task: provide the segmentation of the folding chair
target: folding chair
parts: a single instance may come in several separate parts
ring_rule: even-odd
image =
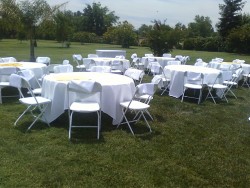
[[[73,66],[70,64],[63,65],[61,64],[62,65],[58,65],[53,68],[54,69],[54,73],[62,73],[73,72]]]
[[[122,108],[123,115],[121,119],[119,124],[118,124],[117,128],[122,124],[127,124],[132,134],[134,135],[134,133],[130,124],[130,123],[135,122],[135,123],[138,122],[142,116],[144,120],[148,128],[149,128],[150,132],[152,132],[151,128],[144,114],[144,112],[147,113],[148,108],[149,110],[150,105],[148,104],[137,100],[139,96],[141,96],[145,94],[145,85],[143,84],[139,84],[138,86],[137,84],[136,90],[133,97],[130,101],[122,102],[121,101],[120,105]],[[129,121],[126,115],[130,112],[128,111],[137,113],[133,120]],[[153,96],[153,94],[155,91],[155,84],[151,84],[151,89],[147,89],[152,93],[148,92],[150,94],[149,97]],[[123,122],[123,119],[125,119],[125,122]],[[150,101],[149,99],[146,100]]]
[[[213,102],[216,104],[215,98],[218,98],[225,99],[228,104],[228,101],[226,97],[227,89],[228,91],[228,86],[226,85],[220,84],[221,82],[222,77],[222,73],[220,72],[217,76],[214,82],[214,83],[207,84],[208,92],[208,93],[205,100],[209,98],[212,98]],[[216,90],[215,95],[213,94],[213,90]]]
[[[50,125],[48,121],[47,121],[45,117],[42,120],[42,117],[47,107],[51,102],[52,101],[48,99],[40,96],[35,96],[29,83],[24,77],[16,74],[12,74],[10,77],[10,85],[19,89],[20,92],[22,87],[27,89],[31,95],[30,97],[22,97],[19,99],[20,103],[21,103],[27,106],[26,110],[18,117],[14,124],[16,126],[19,120],[29,111],[34,118],[34,120],[33,121],[28,128],[27,131],[31,129],[32,127],[39,119],[46,122],[50,128]],[[34,115],[35,111],[39,111],[38,115]],[[22,93],[21,96],[24,96]]]
[[[42,91],[42,89],[41,85],[35,75],[33,71],[28,69],[24,70],[21,70],[17,72],[17,74],[24,77],[29,83],[31,87],[32,91],[35,95],[41,95]],[[30,94],[29,90],[28,93],[29,94]]]
[[[16,73],[19,69],[15,67],[1,67],[0,70],[0,105],[2,102],[2,97],[14,97],[10,95],[6,96],[2,96],[2,89],[6,87],[9,87],[10,86],[9,77],[11,74]]]
[[[228,90],[226,91],[225,96],[229,91],[237,100],[237,97],[232,90],[233,86],[237,87],[238,86],[238,82],[241,76],[243,71],[241,67],[240,69],[237,69],[234,74],[233,74],[231,79],[229,80],[227,80],[223,81],[223,84],[227,86],[228,86]]]
[[[68,91],[69,107],[68,111],[69,121],[69,139],[71,139],[71,136],[72,128],[97,128],[97,139],[99,139],[100,132],[101,126],[101,97],[102,87],[100,83],[93,81],[72,81],[68,83]],[[91,113],[96,112],[97,114],[97,124],[96,126],[92,125],[79,125],[73,124],[73,116],[75,112],[78,113]]]
[[[128,68],[124,73],[124,75],[129,77],[133,79],[135,83],[135,85],[141,84],[143,78],[145,74],[143,70],[141,70],[133,68]]]
[[[195,99],[199,99],[198,100],[198,104],[200,104],[202,97],[203,84],[204,76],[202,73],[189,72],[185,72],[184,75],[184,85],[182,97],[181,102],[183,102],[183,99],[186,97]],[[195,90],[193,91],[199,90],[199,96],[198,98],[195,96],[191,96],[185,95],[188,89]]]
[[[73,54],[72,58],[73,56],[73,61],[77,64],[76,67],[78,69],[80,70],[78,71],[84,71],[82,70],[86,68],[84,64],[82,63],[83,59],[81,54]]]

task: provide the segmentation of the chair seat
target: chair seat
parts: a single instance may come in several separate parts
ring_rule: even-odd
[[[201,85],[191,84],[185,84],[184,87],[194,89],[202,89],[202,86]]]
[[[228,87],[228,86],[220,84],[217,84],[211,85],[210,84],[207,86],[215,89],[227,89]]]
[[[10,86],[9,82],[0,82],[0,87],[3,86],[1,87]]]
[[[76,68],[82,69],[87,67],[84,65],[77,65]]]
[[[223,84],[230,85],[239,85],[235,82],[231,81],[224,81]]]
[[[142,102],[133,100],[130,105],[130,107],[129,104],[131,102],[129,101],[120,103],[121,106],[125,108],[128,107],[129,106],[129,108],[129,109],[134,110],[144,110],[149,108],[150,106],[150,105],[143,103]]]
[[[153,98],[153,97],[147,94],[139,96],[138,95],[138,99],[145,100],[152,100]]]
[[[42,93],[42,88],[37,88],[32,90],[35,95],[38,95]]]
[[[31,105],[37,105],[37,103],[34,97],[27,97],[23,98],[20,98],[19,101],[24,104]],[[51,100],[43,97],[37,96],[36,98],[39,104],[46,104],[51,102]]]
[[[73,102],[70,107],[70,110],[78,112],[95,112],[101,109],[100,108],[100,107],[98,103],[92,102],[86,103],[88,102]]]

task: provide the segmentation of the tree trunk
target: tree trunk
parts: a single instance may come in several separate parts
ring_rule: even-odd
[[[30,39],[30,62],[35,62],[35,58],[34,45],[34,40],[32,39]]]
[[[34,51],[35,45],[34,44],[35,40],[34,39],[35,29],[36,28],[32,27],[30,33],[30,62],[35,62],[36,61],[35,54],[35,49]]]

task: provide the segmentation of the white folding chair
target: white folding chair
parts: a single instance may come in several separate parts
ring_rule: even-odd
[[[22,76],[15,74],[11,74],[10,79],[10,85],[19,89],[20,92],[22,87],[28,90],[31,95],[30,97],[22,97],[19,99],[20,103],[21,103],[27,106],[26,110],[18,117],[14,124],[16,126],[19,120],[29,111],[34,118],[34,120],[33,121],[28,128],[27,131],[31,129],[34,124],[40,119],[40,120],[44,121],[50,126],[49,122],[47,121],[45,117],[44,118],[42,117],[47,107],[51,102],[52,101],[48,99],[40,96],[36,96],[33,92],[31,87],[28,81]],[[38,115],[34,113],[38,111]],[[20,96],[24,96],[23,94]]]
[[[168,61],[168,63],[166,64],[171,65],[181,65],[181,61],[177,60],[173,60],[175,61]]]
[[[66,60],[63,60],[62,64],[65,65],[70,64],[69,60],[65,59]]]
[[[27,70],[21,70],[17,72],[17,74],[24,77],[29,83],[31,87],[32,91],[35,95],[41,95],[42,91],[42,89],[41,85],[35,75],[33,71],[29,69],[25,69]],[[29,94],[30,94],[29,90],[28,93]]]
[[[50,57],[37,57],[36,60],[37,63],[42,63],[48,65],[49,65],[51,61]]]
[[[123,115],[121,119],[119,124],[118,124],[117,128],[122,124],[127,124],[132,134],[134,135],[134,133],[130,124],[130,123],[137,122],[143,117],[144,120],[146,124],[150,131],[151,132],[152,132],[151,128],[144,114],[144,112],[147,113],[148,108],[149,110],[150,105],[148,104],[137,100],[139,96],[141,96],[145,94],[145,88],[144,84],[139,84],[138,86],[137,84],[136,90],[133,97],[130,101],[122,102],[121,101],[120,105],[122,108]],[[154,88],[155,88],[155,84],[154,84],[149,85],[153,87],[153,88],[147,90],[147,92],[149,95],[149,97],[153,96],[154,92],[155,92]],[[126,115],[130,112],[134,112],[136,113],[136,117],[132,120],[128,120],[128,118]],[[153,93],[149,93],[150,90]],[[123,119],[125,119],[124,123],[123,120]],[[150,101],[149,98],[148,100]]]
[[[167,57],[171,58],[173,56],[169,53],[163,53],[162,57],[163,55],[163,57]]]
[[[112,61],[111,62],[111,73],[119,74],[123,74],[123,61],[119,60],[114,60]]]
[[[133,68],[128,68],[124,73],[124,75],[129,77],[133,79],[135,83],[135,85],[141,84],[143,78],[145,74],[143,70],[141,70]]]
[[[16,58],[12,57],[3,57],[1,58],[3,62],[17,62]]]
[[[139,95],[135,97],[141,102],[145,102],[143,103],[148,104],[153,100],[153,96],[157,90],[159,81],[159,79],[157,84],[157,82],[155,83],[145,83],[141,84],[140,89],[141,91]],[[153,119],[153,118],[149,111],[148,110],[147,108],[145,111],[151,119],[152,121]],[[134,120],[138,117],[139,113],[138,111],[136,115],[134,118]]]
[[[90,68],[90,72],[97,72],[106,73],[110,73],[111,71],[111,67],[109,66],[93,66]]]
[[[83,59],[81,54],[73,54],[72,58],[73,56],[73,61],[77,64],[76,67],[78,69],[80,70],[78,71],[82,71],[86,68],[84,64],[83,63]]]
[[[88,73],[89,72],[91,71],[91,67],[96,66],[96,63],[93,59],[85,58],[83,60],[84,67],[85,65],[85,69]]]
[[[220,72],[216,78],[213,83],[209,83],[207,84],[208,92],[208,93],[205,100],[209,98],[212,98],[213,102],[216,104],[215,98],[225,99],[227,103],[228,101],[225,94],[227,93],[228,87],[228,86],[220,83],[222,83],[221,79],[222,81],[222,73]],[[216,90],[215,91],[215,92],[212,91]]]
[[[16,73],[19,69],[15,67],[1,67],[0,70],[0,104],[2,104],[2,97],[14,97],[13,95],[3,96],[2,95],[2,89],[6,87],[9,87],[10,85],[9,78],[11,74]]]
[[[101,126],[101,97],[102,87],[100,83],[93,81],[70,81],[68,84],[68,91],[69,107],[68,111],[69,121],[69,139],[71,139],[71,136],[72,128],[97,128],[97,139],[99,139]],[[96,112],[97,114],[97,125],[79,125],[73,124],[73,117],[74,113],[93,113]]]
[[[54,73],[62,73],[73,72],[73,66],[71,64],[67,64],[65,65],[58,65],[53,68],[54,69]]]
[[[98,58],[98,55],[96,54],[88,54],[88,58]]]
[[[237,69],[230,80],[227,80],[223,81],[224,86],[225,85],[229,87],[228,88],[225,94],[226,96],[229,91],[237,100],[237,97],[233,91],[232,90],[234,86],[237,87],[238,85],[239,80],[241,77],[243,71],[241,67],[240,69]]]
[[[183,102],[183,99],[186,97],[196,99],[198,99],[198,104],[200,104],[202,97],[203,84],[204,76],[202,73],[189,72],[185,72],[184,75],[184,85],[182,97],[181,102]],[[188,89],[196,91],[197,90],[199,90],[199,96],[197,97],[196,98],[195,94],[194,92],[194,96],[190,96],[186,95],[184,95],[188,93],[186,92]]]

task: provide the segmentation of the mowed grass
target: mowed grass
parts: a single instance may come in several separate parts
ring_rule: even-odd
[[[51,124],[50,128],[45,124],[39,121],[28,134],[24,132],[33,119],[27,115],[15,128],[13,124],[25,107],[19,103],[17,98],[4,98],[0,108],[0,187],[249,187],[250,183],[250,123],[247,119],[250,115],[250,89],[241,86],[234,90],[239,99],[228,96],[229,102],[219,101],[216,105],[210,100],[203,101],[199,106],[194,100],[185,100],[182,104],[179,99],[170,97],[166,94],[161,96],[159,90],[155,95],[150,108],[154,121],[150,121],[153,132],[149,133],[145,124],[141,121],[132,126],[137,136],[132,136],[128,128],[124,125],[117,129],[112,124],[112,119],[104,113],[102,117],[102,128],[100,140],[96,140],[96,130],[74,130],[72,142],[68,140],[68,118],[66,112]],[[85,58],[88,53],[95,53],[95,49],[121,49],[120,46],[99,44],[89,44],[81,45],[73,42],[70,48],[62,48],[60,44],[53,41],[38,41],[38,48],[36,48],[36,56],[50,56],[53,63],[60,63],[64,59],[69,59],[72,63],[72,54],[80,52]],[[20,60],[29,60],[29,45],[27,41],[21,43],[15,40],[2,40],[0,44],[0,57],[13,56]],[[236,54],[174,50],[172,54],[190,55],[191,59],[188,64],[193,64],[196,58],[202,58],[207,62],[215,57],[221,57],[228,61],[235,59],[244,59],[250,64],[250,56]],[[147,48],[139,47],[126,48],[128,60],[135,51],[140,56],[151,51]],[[95,116],[78,116],[78,123],[84,120],[95,121]],[[3,94],[16,93],[15,89],[3,89]],[[152,78],[152,76],[146,76],[143,81],[148,83]]]

